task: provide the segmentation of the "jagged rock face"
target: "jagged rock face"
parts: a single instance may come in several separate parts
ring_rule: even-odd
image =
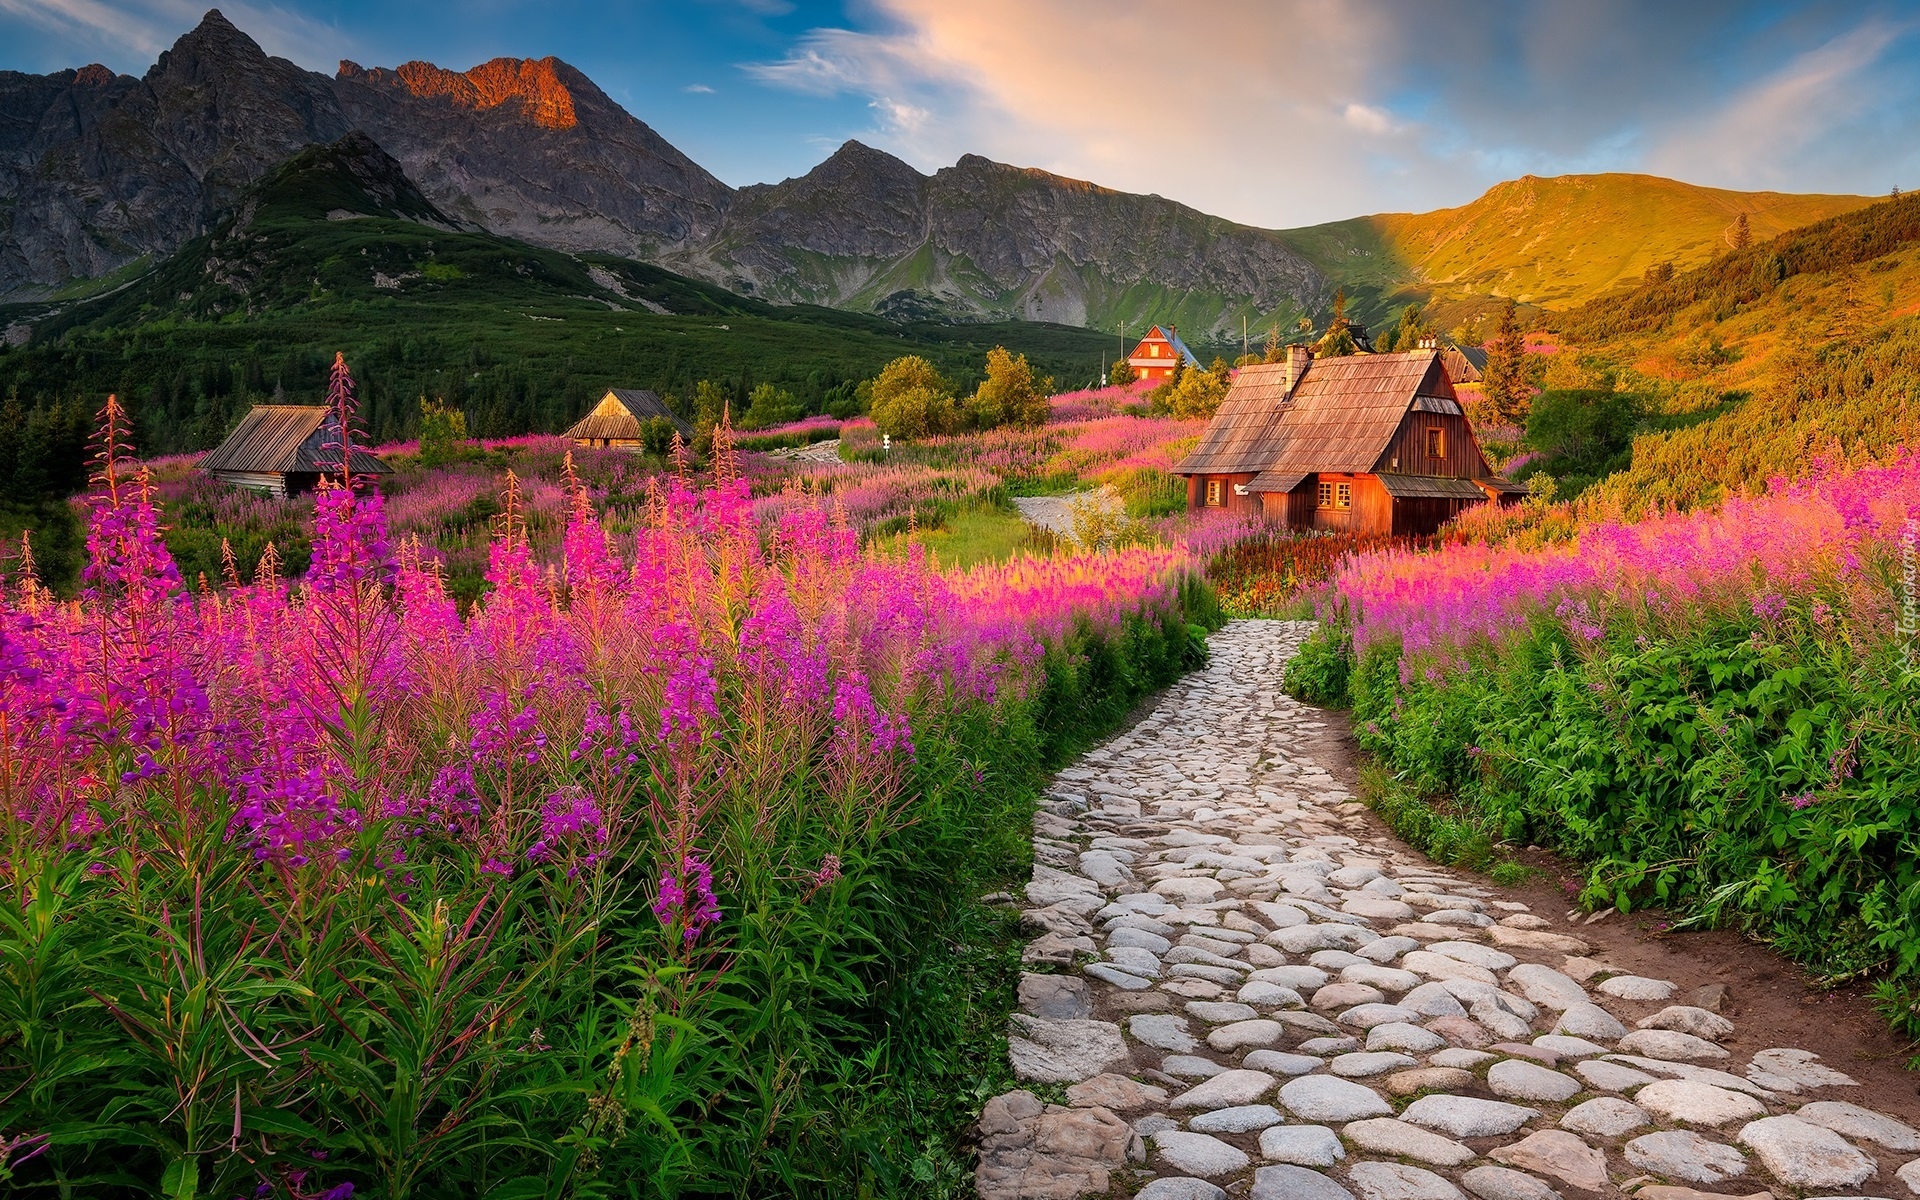
[[[557,60],[498,59],[461,74],[414,62],[392,72],[347,65],[332,79],[270,56],[216,10],[171,47],[139,81],[96,66],[43,76],[0,71],[0,295],[29,295],[70,279],[102,276],[145,255],[164,256],[212,225],[246,187],[301,149],[361,128],[398,159],[432,201],[490,231],[565,249],[602,249],[644,258],[713,229],[731,196],[729,189],[611,101],[583,75]]]
[[[12,202],[0,209],[0,295],[28,284],[104,275],[144,255],[164,255],[201,230],[249,184],[302,146],[339,137],[349,128],[324,81],[281,59],[272,59],[215,11],[160,58],[143,79],[117,76],[97,65],[47,76],[0,73],[0,200]]]
[[[426,194],[450,214],[465,217],[495,233],[567,250],[595,249],[646,259],[713,232],[732,197],[730,189],[620,107],[581,73],[557,59],[525,60],[502,58],[460,74],[415,61],[395,70],[367,69],[342,62],[334,92],[354,123],[398,159]]]
[[[493,233],[564,250],[600,250],[655,262],[775,301],[820,303],[904,317],[1025,318],[1094,325],[1162,315],[1170,303],[1221,331],[1235,312],[1318,305],[1330,290],[1324,278],[1274,233],[1234,224],[1155,196],[1131,195],[971,156],[928,177],[896,158],[851,141],[805,177],[733,191],[615,103],[583,75],[558,59],[497,59],[461,73],[414,61],[390,70],[345,62],[331,79],[270,56],[214,10],[138,80],[95,67],[43,76],[0,72],[0,297],[29,298],[73,278],[101,277],[144,256],[164,257],[232,211],[243,190],[301,150],[360,130],[395,159],[440,213]]]
[[[1311,304],[1324,298],[1325,278],[1275,234],[1215,218],[1159,197],[1118,193],[1083,182],[969,156],[929,177],[888,155],[851,141],[805,177],[742,190],[712,243],[679,256],[676,266],[773,299],[887,310],[909,297],[952,315],[1038,319],[1077,324],[1110,317],[1128,289],[1143,284],[1166,290],[1220,295],[1220,313],[1234,300],[1268,311],[1291,301]]]

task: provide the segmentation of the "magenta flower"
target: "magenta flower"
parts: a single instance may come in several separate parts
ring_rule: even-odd
[[[667,873],[661,876],[653,909],[656,917],[667,930],[680,927],[683,944],[691,948],[705,930],[720,921],[721,911],[712,888],[711,868],[695,854],[682,856],[679,874]]]

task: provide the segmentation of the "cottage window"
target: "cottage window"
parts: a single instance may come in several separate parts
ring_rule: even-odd
[[[1148,355],[1151,357],[1159,357],[1159,346],[1151,343],[1148,347]]]
[[[1445,444],[1444,431],[1438,427],[1428,427],[1425,431],[1426,453],[1429,458],[1445,458]]]
[[[1216,478],[1206,480],[1205,491],[1205,505],[1211,507],[1223,506],[1225,502],[1225,488],[1224,481]]]
[[[1336,483],[1323,481],[1317,484],[1317,504],[1320,509],[1349,509],[1351,505],[1351,484],[1347,482]]]
[[[1317,486],[1317,506],[1324,509],[1333,507],[1333,485],[1329,482],[1320,482]]]

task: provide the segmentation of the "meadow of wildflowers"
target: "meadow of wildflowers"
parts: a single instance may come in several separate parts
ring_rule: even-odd
[[[1288,687],[1299,695],[1351,701],[1358,740],[1410,794],[1447,797],[1459,821],[1408,807],[1422,834],[1443,832],[1459,851],[1483,856],[1498,842],[1551,845],[1587,863],[1591,904],[1672,906],[1694,921],[1740,924],[1831,977],[1876,976],[1890,1014],[1916,1033],[1911,1002],[1920,984],[1920,722],[1920,645],[1904,616],[1917,602],[1909,562],[1920,521],[1920,455],[1898,454],[1883,466],[1817,472],[1718,508],[1587,527],[1574,538],[1525,549],[1472,543],[1423,554],[1392,548],[1351,558],[1320,593],[1326,627],[1289,669]]]
[[[995,1045],[1018,961],[983,953],[999,920],[974,897],[1025,876],[1026,820],[1043,766],[1191,662],[1208,605],[1182,551],[1148,548],[940,575],[917,555],[868,556],[843,502],[767,506],[719,439],[709,486],[648,474],[630,533],[615,535],[572,462],[551,496],[507,475],[486,543],[485,594],[463,609],[420,533],[396,534],[398,513],[417,528],[473,502],[456,482],[395,492],[329,485],[312,498],[307,569],[293,584],[274,551],[191,588],[165,546],[153,473],[127,457],[111,402],[87,518],[89,559],[76,600],[56,599],[24,572],[0,602],[0,1181],[27,1194],[241,1197],[934,1194],[965,1177],[954,1137],[1005,1062]],[[559,556],[540,562],[528,533],[540,521],[557,527]],[[332,400],[351,406],[342,366]]]

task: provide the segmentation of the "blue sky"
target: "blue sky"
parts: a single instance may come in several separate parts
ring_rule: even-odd
[[[1505,177],[1613,170],[1643,171],[1729,188],[1877,193],[1920,186],[1920,4],[1747,3],[1725,0],[1431,0],[1418,6],[1377,0],[869,0],[814,4],[774,0],[458,0],[429,4],[359,0],[250,0],[221,8],[271,52],[329,73],[341,56],[375,67],[418,58],[460,70],[495,56],[561,56],[722,179],[737,185],[801,174],[850,136],[933,170],[970,151],[1127,190],[1159,193],[1247,223],[1284,227],[1375,211],[1422,210],[1463,203]],[[205,0],[0,0],[0,67],[39,72],[96,61],[135,75],[200,16]]]

